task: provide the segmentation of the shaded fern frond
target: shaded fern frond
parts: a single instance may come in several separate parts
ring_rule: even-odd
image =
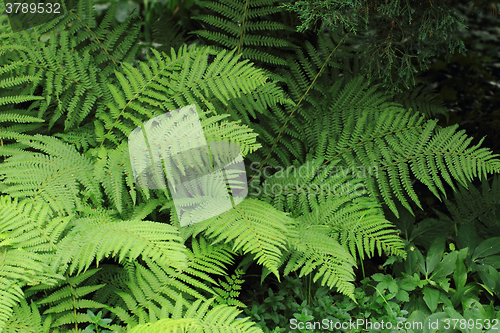
[[[466,135],[464,130],[457,131],[458,125],[442,128],[436,126],[437,120],[425,120],[424,116],[415,115],[410,117],[408,113],[401,109],[387,109],[375,118],[368,113],[363,117],[355,121],[348,122],[339,141],[334,145],[330,146],[327,158],[332,159],[342,157],[347,165],[361,165],[367,169],[378,164],[377,186],[385,202],[396,215],[397,211],[393,198],[397,198],[408,210],[412,211],[404,195],[407,195],[420,206],[420,202],[413,188],[410,177],[412,173],[439,198],[438,190],[446,196],[442,179],[454,189],[453,179],[463,186],[474,177],[482,177],[488,174],[500,171],[500,162],[488,148],[479,148],[484,138],[475,146],[470,146],[472,139]]]
[[[442,100],[437,99],[438,95],[421,90],[424,86],[423,85],[396,95],[395,100],[403,105],[407,110],[412,109],[413,112],[419,112],[423,114],[428,118],[434,117],[438,114],[442,114],[448,117],[448,114]]]
[[[245,1],[239,0],[225,0],[216,2],[206,1],[201,2],[202,6],[211,10],[218,14],[217,16],[213,15],[201,15],[193,18],[203,21],[219,30],[199,30],[191,32],[211,41],[215,41],[227,49],[232,50],[237,50],[238,54],[241,53],[245,59],[255,60],[276,65],[286,65],[287,61],[273,51],[276,47],[288,49],[295,48],[294,44],[286,39],[279,38],[271,36],[270,32],[279,31],[293,31],[293,29],[283,24],[264,19],[275,13],[281,12],[280,8],[274,5],[275,0],[267,0],[261,1],[249,0]],[[218,47],[219,50],[223,49]]]
[[[29,306],[25,299],[22,299],[19,305],[13,308],[13,314],[11,318],[7,323],[2,333],[29,333],[33,332],[46,333],[50,332],[51,317],[48,317],[43,321],[37,304],[33,301]]]
[[[247,306],[236,298],[240,295],[240,291],[242,288],[241,284],[245,281],[242,278],[244,271],[240,270],[236,270],[232,276],[226,276],[226,281],[219,280],[220,288],[215,287],[214,290],[218,295],[216,298],[216,302],[219,304],[227,304],[227,305],[240,307],[242,308]]]
[[[500,232],[500,179],[497,174],[490,179],[483,178],[480,186],[475,186],[471,183],[467,183],[467,187],[458,186],[458,190],[454,194],[454,200],[443,199],[452,221],[459,225],[464,224],[472,224],[479,234],[486,238],[488,238],[495,234],[496,231]],[[438,212],[444,219],[446,219],[444,214]]]
[[[400,239],[395,233],[392,224],[385,220],[383,212],[374,198],[370,198],[366,180],[371,179],[375,180],[376,174],[371,175],[367,172],[345,167],[337,160],[325,165],[323,159],[313,159],[302,165],[297,164],[287,169],[281,168],[270,177],[266,178],[262,186],[257,188],[260,192],[259,197],[273,204],[276,209],[293,212],[294,216],[304,223],[314,225],[326,225],[330,227],[328,234],[335,238],[350,252],[353,257],[363,260],[365,252],[371,258],[374,254],[374,249],[377,248],[379,255],[383,255],[382,251],[395,255],[404,255],[403,244]]]
[[[356,77],[341,90],[339,85],[335,85],[331,92],[334,98],[329,110],[321,109],[315,121],[311,123],[307,131],[308,145],[314,153],[330,161],[342,158],[342,168],[364,169],[376,177],[364,177],[369,190],[379,193],[384,202],[397,214],[394,198],[400,201],[406,209],[411,210],[406,197],[421,205],[411,183],[412,174],[438,196],[438,191],[445,193],[443,180],[454,189],[453,179],[464,186],[466,181],[500,170],[500,162],[488,148],[479,148],[482,141],[477,145],[469,147],[472,139],[466,136],[464,131],[457,131],[457,126],[442,128],[437,125],[437,120],[426,120],[424,116],[418,113],[412,115],[399,105],[388,100],[388,96],[377,92],[375,87],[368,88],[362,77]],[[330,121],[334,124],[329,129],[322,125]]]

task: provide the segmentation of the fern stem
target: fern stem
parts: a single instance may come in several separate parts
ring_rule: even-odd
[[[321,74],[324,68],[333,54],[337,49],[346,37],[348,36],[349,32],[344,35],[344,36],[339,42],[335,48],[331,51],[329,55],[324,62],[314,79],[311,83],[306,91],[290,114],[288,118],[283,125],[279,131],[277,136],[274,141],[268,153],[260,165],[258,171],[260,171],[264,165],[264,163],[270,156],[280,137],[288,123],[289,119],[291,118],[314,84],[318,78]],[[250,182],[255,178],[255,174],[250,180]]]

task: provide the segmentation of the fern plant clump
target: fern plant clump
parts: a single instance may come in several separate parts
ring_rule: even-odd
[[[237,298],[247,268],[254,263],[261,268],[261,281],[295,274],[345,296],[357,305],[354,270],[363,259],[382,255],[406,258],[405,243],[385,214],[391,210],[397,217],[399,204],[408,209],[421,203],[413,185],[417,179],[439,197],[475,179],[500,171],[500,159],[454,126],[440,127],[431,115],[440,108],[427,99],[405,94],[399,101],[362,73],[353,47],[335,53],[343,39],[339,32],[320,35],[315,43],[286,41],[277,31],[293,31],[289,25],[276,21],[282,11],[271,1],[202,2],[205,13],[192,18],[214,28],[192,31],[199,42],[162,52],[152,47],[143,59],[139,56],[141,24],[135,13],[119,24],[114,21],[117,5],[111,5],[104,16],[97,18],[91,0],[80,0],[61,15],[27,30],[13,31],[8,24],[0,25],[0,283],[0,332],[80,332],[84,331],[141,332],[260,332],[264,330],[242,314],[246,304]],[[206,146],[238,147],[247,172],[248,196],[222,212],[187,226],[180,219],[172,188],[140,186],[130,159],[130,133],[152,131],[154,119],[189,105],[198,117]],[[190,190],[229,197],[239,186],[216,188],[201,176]],[[218,155],[211,150],[208,161],[196,156],[190,161],[192,168],[216,168]],[[175,121],[157,127],[168,139],[188,130]],[[142,162],[160,161],[162,175],[173,175],[162,155]],[[224,177],[233,185],[238,185],[237,175],[225,169]],[[199,204],[200,196],[182,203],[186,206]]]

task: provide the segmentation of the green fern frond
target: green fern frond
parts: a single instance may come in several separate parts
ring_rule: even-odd
[[[463,186],[474,177],[481,177],[491,173],[500,171],[500,162],[488,148],[479,148],[483,140],[477,145],[470,147],[472,138],[467,137],[464,130],[456,131],[458,126],[453,126],[442,128],[436,126],[437,120],[425,121],[424,116],[412,116],[400,109],[387,109],[373,119],[367,111],[364,116],[347,124],[344,129],[344,134],[336,144],[330,147],[327,159],[343,158],[347,165],[361,165],[367,169],[374,165],[378,165],[377,178],[378,188],[384,200],[396,215],[397,210],[392,197],[396,197],[408,210],[412,211],[404,195],[405,193],[420,206],[420,203],[411,183],[410,171],[439,198],[438,189],[446,196],[442,179],[454,189],[453,179]]]
[[[81,150],[85,152],[91,147],[95,147],[97,143],[95,129],[92,123],[89,123],[85,125],[74,130],[63,133],[55,133],[54,136],[60,138],[65,142],[75,146],[76,149]]]
[[[20,151],[15,155],[6,159],[4,163],[0,164],[0,174],[4,177],[2,181],[3,191],[14,197],[31,197],[35,199],[40,198],[49,203],[54,210],[71,214],[74,208],[82,205],[82,200],[79,194],[79,184],[83,185],[90,194],[95,204],[99,203],[102,197],[99,185],[92,176],[93,165],[90,159],[82,155],[73,147],[53,137],[37,135],[33,136],[11,134],[4,132],[0,132],[0,136],[5,138],[14,139],[27,147],[42,151],[36,153],[26,150]]]
[[[13,314],[11,318],[7,323],[2,333],[32,333],[30,332],[49,333],[50,331],[51,317],[48,317],[43,321],[38,307],[35,302],[31,302],[30,306],[25,299],[22,299],[19,305],[13,308]]]
[[[32,107],[39,108],[39,117],[43,117],[47,111],[51,111],[52,115],[49,122],[49,129],[53,127],[57,120],[65,113],[67,116],[65,121],[64,128],[69,129],[79,125],[98,105],[97,100],[104,98],[97,73],[99,69],[89,53],[81,53],[74,49],[70,49],[69,34],[64,30],[58,35],[52,33],[47,45],[39,39],[39,35],[22,31],[24,45],[9,45],[11,52],[19,59],[16,63],[8,65],[3,71],[8,71],[11,76],[33,73],[37,78],[36,83],[31,89],[35,89],[40,84],[43,88],[43,95],[39,97],[42,101],[33,103]]]
[[[393,199],[399,200],[406,209],[411,210],[407,200],[407,196],[420,206],[419,200],[414,190],[410,178],[412,174],[438,196],[438,191],[445,193],[442,179],[454,189],[453,179],[463,186],[467,180],[500,170],[500,162],[487,148],[479,148],[480,144],[469,148],[472,138],[468,138],[463,131],[456,131],[457,126],[442,128],[436,126],[437,120],[426,120],[424,115],[416,114],[412,115],[393,102],[388,101],[388,96],[377,92],[375,87],[368,88],[362,77],[357,77],[341,90],[338,84],[332,92],[334,97],[330,110],[323,109],[317,116],[320,120],[316,119],[307,131],[308,145],[313,152],[331,161],[340,158],[344,161],[340,165],[345,169],[354,169],[373,170],[374,177],[363,177],[369,190],[378,194],[396,215],[398,213]],[[323,124],[331,120],[334,125],[327,131]]]
[[[60,242],[58,251],[54,259],[54,264],[63,269],[69,268],[69,273],[78,272],[88,269],[95,260],[99,261],[108,256],[117,257],[120,262],[133,260],[140,256],[144,258],[150,258],[154,261],[170,267],[183,268],[186,264],[185,248],[182,244],[177,228],[167,224],[145,221],[114,221],[110,218],[106,221],[98,222],[82,218],[66,237]]]
[[[355,259],[336,240],[325,233],[327,227],[321,226],[315,227],[298,222],[296,230],[299,236],[290,239],[289,241],[292,252],[284,269],[284,275],[288,275],[291,272],[300,270],[299,278],[309,274],[313,274],[313,281],[321,280],[321,285],[325,285],[331,288],[337,288],[338,292],[343,293],[354,300],[354,286],[351,281],[354,281],[354,273],[352,268],[356,263]]]
[[[22,287],[29,285],[43,284],[52,285],[64,277],[58,274],[51,265],[59,240],[63,235],[71,217],[53,217],[53,213],[48,204],[31,200],[18,201],[3,195],[0,199],[0,250],[2,254],[2,259],[0,263],[0,330],[5,327],[6,323],[13,313],[14,306],[24,298]]]
[[[268,204],[264,202],[254,199],[247,198],[239,204],[228,211],[223,213],[216,217],[192,225],[194,236],[203,231],[205,235],[214,238],[214,243],[223,242],[233,242],[233,252],[242,249],[244,253],[253,253],[257,262],[265,266],[279,278],[278,268],[282,251],[286,249],[287,225],[292,223],[292,219],[282,212],[278,211]]]
[[[43,314],[50,314],[53,321],[50,325],[52,329],[65,327],[65,325],[83,323],[91,323],[91,319],[85,309],[99,309],[106,308],[106,305],[92,300],[90,295],[104,287],[104,284],[92,285],[88,285],[84,282],[100,269],[92,269],[75,276],[67,277],[65,281],[55,286],[40,285],[29,288],[26,292],[27,296],[45,291],[51,291],[50,295],[44,297],[36,302],[39,308],[45,309]]]
[[[220,305],[212,306],[214,299],[203,302],[200,299],[194,302],[184,310],[184,305],[183,307],[180,296],[177,305],[177,311],[173,314],[171,318],[165,318],[155,322],[136,326],[130,330],[130,333],[148,333],[193,332],[200,333],[208,331],[215,333],[262,333],[261,329],[254,326],[254,323],[248,321],[248,318],[237,318],[241,312],[237,308],[224,305]]]
[[[202,238],[198,241],[193,237],[192,242],[192,251],[187,252],[188,258],[186,267],[179,270],[174,270],[164,265],[160,266],[145,258],[147,268],[137,263],[132,266],[128,264],[129,277],[126,290],[117,290],[117,294],[123,299],[110,310],[114,313],[124,322],[130,324],[150,321],[165,317],[169,313],[175,311],[174,304],[179,294],[189,295],[198,299],[207,299],[203,294],[207,293],[212,296],[216,293],[202,281],[207,281],[217,285],[216,281],[208,274],[225,275],[225,264],[230,264],[234,261],[226,245],[210,245]],[[184,305],[190,304],[187,300],[183,300]],[[125,310],[131,310],[132,316]]]
[[[215,12],[219,16],[209,15],[201,15],[193,18],[204,22],[218,29],[220,31],[210,30],[198,30],[190,33],[196,34],[211,41],[215,41],[227,49],[232,50],[237,50],[238,54],[242,54],[243,58],[277,65],[286,65],[287,63],[285,59],[270,48],[278,48],[291,49],[295,48],[294,44],[286,39],[271,36],[271,32],[278,31],[294,31],[291,28],[281,23],[260,19],[264,16],[268,16],[282,11],[279,7],[274,6],[274,0],[257,1],[253,0],[241,1],[222,0],[224,1],[214,2],[203,1],[201,5]]]
[[[247,306],[236,298],[239,296],[241,288],[241,284],[245,281],[241,278],[245,272],[241,270],[236,270],[232,276],[226,276],[226,281],[219,280],[220,288],[214,287],[214,290],[218,295],[216,299],[217,304],[226,304],[232,306],[236,306],[242,308]]]

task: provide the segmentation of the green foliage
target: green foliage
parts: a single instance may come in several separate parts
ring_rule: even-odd
[[[356,287],[354,269],[363,258],[384,255],[403,261],[409,250],[383,212],[386,205],[397,215],[397,203],[409,209],[411,201],[420,204],[413,183],[417,179],[438,196],[446,193],[445,185],[452,188],[500,171],[500,161],[486,148],[470,145],[471,139],[455,126],[440,128],[430,116],[440,110],[426,93],[400,95],[399,100],[363,75],[353,46],[335,53],[343,38],[342,30],[321,35],[316,42],[293,43],[278,36],[262,34],[265,30],[288,30],[286,25],[264,19],[280,13],[272,1],[209,2],[204,5],[223,17],[200,15],[199,20],[224,31],[196,32],[218,45],[185,45],[162,52],[152,48],[145,60],[137,55],[140,26],[135,15],[110,30],[117,9],[113,4],[98,24],[90,0],[81,0],[74,8],[54,20],[27,31],[13,33],[2,27],[0,54],[0,204],[0,331],[71,332],[89,331],[138,332],[170,331],[261,332],[260,328],[246,318],[239,318],[244,304],[238,292],[246,277],[241,271],[227,272],[237,256],[244,255],[247,263],[262,265],[261,281],[297,275],[320,289],[319,299],[335,288],[352,305],[374,313],[374,317],[399,320],[406,315],[399,306],[414,290],[385,276],[375,276],[378,291],[364,299]],[[187,105],[197,112],[207,143],[225,142],[237,145],[245,158],[251,190],[244,200],[223,213],[189,226],[181,226],[170,190],[139,188],[129,156],[129,135],[138,128],[150,132],[164,144],[174,134],[190,134],[180,121],[154,126],[149,120]],[[424,303],[429,311],[437,309],[433,281],[453,303],[446,280],[462,252],[470,273],[478,275],[488,293],[497,294],[499,283],[493,240],[443,256],[441,243],[433,243],[423,264],[416,251],[408,255],[407,264],[422,266]],[[261,322],[283,323],[279,315],[252,309],[246,313]],[[275,312],[283,309],[283,296],[270,290],[264,302]],[[287,318],[305,319],[312,315],[303,301]],[[341,314],[323,302],[319,307],[340,321]],[[274,53],[265,48],[290,47],[294,52]],[[193,160],[193,167],[204,167],[202,159]],[[211,190],[210,182],[200,183],[202,190]],[[272,72],[267,64],[284,65]],[[462,267],[456,281],[463,281]],[[228,195],[223,187],[217,194]]]
[[[244,275],[244,271],[240,270],[236,270],[234,274],[230,277],[226,276],[226,282],[218,280],[222,288],[214,288],[214,291],[220,295],[216,298],[216,302],[220,304],[224,304],[242,307],[246,307],[242,302],[238,300],[239,294],[240,296],[241,284],[245,281],[240,278]]]
[[[436,1],[397,0],[389,2],[383,1],[348,1],[328,0],[326,1],[298,1],[291,3],[285,3],[282,7],[297,13],[303,23],[296,29],[301,32],[311,27],[315,28],[317,22],[321,21],[319,30],[326,28],[334,30],[340,26],[358,36],[362,36],[362,57],[365,61],[363,68],[369,73],[375,73],[381,77],[385,87],[400,91],[402,87],[408,88],[415,85],[416,61],[421,69],[427,69],[430,57],[438,55],[444,47],[450,53],[454,53],[457,48],[459,52],[465,51],[464,43],[457,37],[457,32],[465,27],[463,21],[453,8],[448,6],[447,1],[440,0]]]
[[[130,333],[175,332],[205,332],[208,330],[212,332],[232,332],[257,333],[262,332],[259,328],[253,327],[251,322],[246,319],[236,318],[240,312],[233,307],[225,305],[218,305],[207,312],[208,305],[213,301],[213,299],[203,305],[200,300],[196,301],[185,310],[184,310],[179,301],[176,306],[175,312],[171,318],[162,319],[154,323],[139,325],[130,330]]]
[[[225,0],[216,2],[208,1],[200,3],[202,6],[209,9],[219,15],[201,15],[194,18],[212,26],[218,29],[204,30],[199,30],[192,32],[211,41],[213,41],[227,49],[236,49],[238,54],[242,54],[244,58],[277,65],[286,65],[287,61],[275,53],[272,49],[279,48],[295,48],[296,46],[286,39],[274,37],[270,32],[293,29],[279,22],[268,21],[263,18],[282,11],[279,7],[274,5],[274,0],[255,1],[231,0]]]

